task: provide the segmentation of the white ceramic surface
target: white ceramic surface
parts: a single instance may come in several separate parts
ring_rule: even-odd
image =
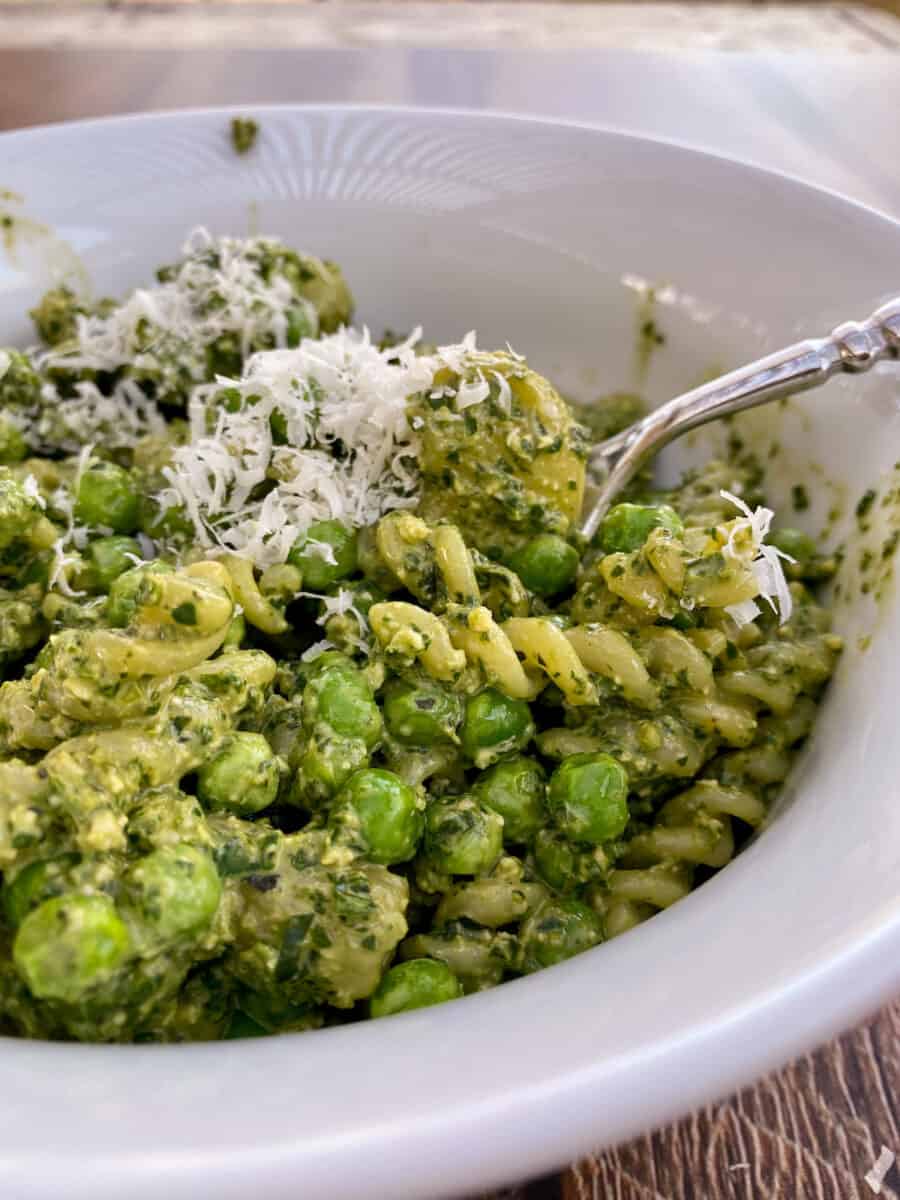
[[[678,906],[618,940],[542,974],[457,1003],[375,1023],[280,1038],[182,1047],[85,1047],[0,1040],[0,1194],[20,1200],[143,1200],[384,1197],[396,1200],[458,1195],[543,1169],[662,1121],[725,1092],[862,1016],[900,985],[900,745],[896,733],[900,608],[891,594],[878,608],[870,599],[841,604],[837,624],[850,643],[811,744],[771,827],[728,868]],[[360,317],[378,328],[423,323],[429,338],[454,338],[475,326],[484,345],[509,341],[570,390],[585,394],[635,385],[633,276],[672,286],[657,313],[668,343],[653,359],[647,387],[656,399],[693,383],[700,375],[866,311],[900,286],[900,225],[838,197],[776,175],[666,144],[587,128],[471,114],[297,108],[259,111],[264,133],[254,154],[239,160],[227,145],[225,112],[181,113],[40,129],[0,136],[0,186],[24,197],[0,205],[46,225],[74,249],[101,293],[137,284],[176,253],[187,228],[200,222],[221,233],[259,229],[341,261],[358,296]],[[860,381],[843,380],[755,423],[764,448],[780,443],[773,476],[778,500],[801,478],[817,500],[805,520],[815,530],[835,500],[849,503],[900,460],[900,383],[890,368]],[[28,339],[25,310],[68,256],[39,230],[0,256],[0,341]],[[863,632],[873,636],[865,654],[855,644]]]

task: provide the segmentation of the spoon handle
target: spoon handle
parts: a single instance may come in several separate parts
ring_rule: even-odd
[[[628,429],[594,447],[588,458],[593,469],[607,473],[598,495],[580,529],[585,537],[592,538],[614,499],[650,457],[680,435],[709,422],[805,390],[820,386],[838,372],[863,373],[885,358],[900,358],[900,295],[885,304],[863,322],[847,322],[837,326],[828,337],[800,342],[760,359],[671,400]]]

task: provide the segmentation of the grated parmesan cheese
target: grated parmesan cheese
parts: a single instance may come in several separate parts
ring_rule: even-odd
[[[314,643],[307,648],[300,656],[302,662],[307,663],[315,660],[328,651],[335,648],[333,644],[327,638]]]
[[[29,473],[26,477],[23,483],[23,489],[26,495],[36,503],[42,510],[46,510],[46,502],[40,490],[37,480],[34,475]]]
[[[314,304],[298,297],[288,279],[274,271],[267,281],[259,271],[259,255],[272,241],[264,238],[213,238],[204,228],[196,228],[183,245],[184,259],[171,278],[153,287],[137,289],[124,302],[103,315],[79,315],[77,319],[77,346],[49,351],[44,360],[47,365],[64,369],[112,371],[127,365],[134,373],[155,377],[164,389],[182,387],[181,373],[185,371],[195,383],[208,378],[205,348],[225,334],[237,335],[244,358],[261,339],[270,337],[279,348],[287,344],[289,313],[302,309],[309,329],[316,333],[319,322]]]
[[[161,400],[180,400],[190,388],[209,379],[208,348],[222,336],[231,334],[245,359],[260,344],[286,345],[291,320],[314,335],[318,329],[318,312],[312,302],[298,297],[287,277],[275,271],[266,279],[260,269],[260,256],[277,242],[263,238],[213,238],[206,230],[196,229],[183,245],[184,260],[164,283],[134,291],[124,302],[101,314],[77,315],[75,342],[43,352],[36,361],[40,369],[70,372],[94,371],[110,373],[126,368],[130,377],[118,380],[108,396],[91,381],[76,382],[74,397],[62,397],[52,382],[44,383],[40,405],[27,415],[26,440],[35,450],[62,450],[75,453],[85,441],[101,441],[110,448],[131,447],[142,436],[165,433],[166,423],[144,389],[147,383]]]
[[[75,396],[62,399],[50,384],[44,384],[42,409],[32,417],[27,435],[29,442],[39,447],[48,447],[74,452],[87,441],[102,442],[111,449],[133,447],[139,439],[148,435],[165,436],[168,426],[155,405],[132,379],[119,381],[110,395],[103,394],[94,383],[85,381],[75,384]]]
[[[882,1145],[878,1158],[863,1178],[873,1194],[880,1195],[882,1191],[882,1185],[895,1161],[895,1155],[890,1149]]]
[[[765,539],[769,532],[774,514],[772,510],[761,506],[753,510],[739,497],[723,489],[719,494],[738,508],[744,517],[733,522],[722,555],[733,560],[745,557],[739,546],[739,540],[748,535],[754,555],[751,565],[761,596],[779,616],[781,625],[789,619],[792,609],[792,598],[781,563],[782,559],[791,562],[795,561],[791,556],[775,547],[765,544]],[[725,611],[733,618],[739,627],[752,622],[761,611],[755,601],[749,600],[726,607]]]
[[[164,435],[168,427],[156,406],[132,379],[119,380],[109,395],[101,392],[94,382],[81,380],[73,383],[69,389],[75,393],[63,395],[52,380],[44,379],[30,403],[23,397],[13,406],[4,408],[4,420],[18,429],[31,451],[40,454],[63,452],[74,456],[86,442],[101,442],[110,449],[133,447],[139,439],[149,434]],[[5,352],[0,352],[0,379],[8,368],[12,358]],[[33,351],[25,353],[38,370],[44,360]]]
[[[260,260],[279,244],[265,238],[215,238],[200,228],[187,237],[182,261],[156,286],[137,289],[122,303],[102,313],[77,316],[76,339],[41,355],[38,366],[48,371],[122,373],[108,395],[89,378],[69,382],[72,394],[63,399],[53,382],[45,382],[40,403],[26,415],[27,439],[34,448],[81,452],[82,468],[93,444],[114,448],[133,446],[146,435],[166,437],[167,423],[148,392],[160,402],[188,395],[189,440],[173,449],[171,463],[162,470],[167,485],[158,498],[163,508],[183,507],[199,547],[208,553],[237,552],[262,569],[280,563],[315,521],[332,518],[354,528],[373,524],[387,511],[416,505],[420,487],[419,453],[422,422],[407,419],[407,402],[413,394],[431,391],[460,412],[491,397],[508,413],[513,394],[494,357],[477,350],[475,332],[428,355],[415,353],[422,330],[382,351],[365,331],[344,328],[319,340],[316,306],[298,297],[289,279],[277,271],[260,271]],[[64,591],[84,533],[74,524],[71,495],[57,497],[68,524],[54,548],[53,583]],[[242,378],[209,380],[209,347],[225,334],[231,336],[245,361]],[[433,387],[436,372],[448,369],[461,377],[458,385]],[[333,564],[334,548],[312,539],[307,549]],[[296,348],[287,348],[289,332],[295,336],[299,307],[302,327],[311,331]],[[361,639],[368,629],[358,613]]]
[[[436,371],[445,367],[462,370],[474,349],[474,334],[429,356],[415,355],[417,333],[400,345],[381,351],[367,332],[345,328],[322,339],[304,339],[296,349],[265,351],[252,356],[240,381],[224,380],[195,389],[189,409],[190,440],[174,450],[172,464],[163,471],[169,485],[159,498],[165,507],[183,505],[198,542],[207,550],[232,551],[250,558],[261,568],[284,562],[292,546],[316,520],[334,518],[354,528],[371,524],[392,509],[414,507],[419,493],[419,436],[407,418],[407,398],[431,388]],[[457,410],[475,402],[462,384],[456,402]],[[227,389],[228,403],[222,406],[223,389]]]
[[[357,648],[367,655],[371,649],[370,628],[366,617],[355,604],[353,592],[346,588],[339,588],[336,594],[329,595],[305,591],[298,592],[297,597],[307,597],[320,602],[320,611],[315,623],[324,627],[331,617],[351,613],[358,623],[358,636],[347,639]],[[309,661],[335,646],[330,640],[325,639],[310,646],[302,657],[303,661]]]
[[[70,599],[86,595],[83,591],[72,588],[68,578],[69,569],[78,565],[79,561],[77,554],[71,554],[70,550],[82,550],[87,544],[89,532],[86,527],[76,525],[74,519],[75,501],[83,474],[90,463],[94,447],[91,443],[84,445],[78,456],[73,484],[70,489],[61,486],[52,497],[52,507],[66,515],[67,527],[51,546],[53,557],[48,576],[48,591],[56,590]]]

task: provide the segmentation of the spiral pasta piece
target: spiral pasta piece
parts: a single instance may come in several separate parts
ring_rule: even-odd
[[[263,595],[255,576],[253,565],[250,560],[233,555],[228,555],[222,560],[229,577],[231,590],[235,600],[240,606],[247,622],[267,634],[275,636],[285,633],[289,629],[289,625],[283,614]]]
[[[432,530],[431,537],[437,569],[442,579],[450,603],[465,605],[478,605],[481,599],[472,557],[458,529],[451,525],[439,525]]]
[[[658,690],[652,681],[644,664],[625,634],[598,624],[587,624],[572,627],[564,631],[564,636],[572,646],[582,663],[590,670],[607,678],[621,689],[627,699],[645,708],[655,708],[659,701]]]
[[[713,690],[713,673],[711,664],[705,653],[682,633],[672,628],[650,626],[638,631],[633,640],[645,663],[649,672],[668,686],[686,686],[696,693],[707,694]]]
[[[569,704],[576,706],[597,704],[598,698],[597,691],[571,639],[549,619],[534,618],[511,618],[500,627],[514,649],[530,666],[543,673],[562,691]]]
[[[393,513],[381,520],[375,535],[381,558],[399,580],[434,611],[410,605],[389,610],[377,605],[373,608],[373,629],[384,650],[420,660],[425,668],[444,682],[458,679],[464,663],[448,655],[442,623],[454,648],[465,655],[466,664],[477,666],[488,681],[515,699],[532,699],[548,681],[556,684],[572,707],[596,706],[600,699],[592,674],[608,679],[630,703],[651,710],[660,706],[660,689],[651,672],[669,687],[686,687],[701,697],[713,692],[713,669],[705,652],[674,628],[644,627],[633,637],[595,621],[561,629],[555,621],[539,616],[513,616],[499,623],[486,605],[481,604],[475,559],[455,525],[429,525],[409,513]],[[605,578],[632,602],[657,610],[670,604],[667,584],[651,571],[624,570],[621,563],[633,564],[634,555],[610,555],[600,565]],[[720,723],[735,746],[745,744],[755,728],[752,715],[746,717],[738,699],[730,707],[724,699],[702,705],[693,697],[686,700],[685,714],[712,734]],[[673,585],[684,577],[684,547],[661,534],[649,539],[649,552],[667,581]],[[411,623],[405,634],[400,627],[404,621]]]
[[[487,679],[508,695],[517,699],[532,699],[540,689],[540,684],[529,678],[508,636],[496,622],[488,609],[482,606],[467,609],[461,606],[456,606],[447,614],[450,625],[450,635],[454,645],[465,654],[467,661],[479,665]]]
[[[431,542],[431,528],[423,521],[409,512],[392,512],[380,520],[376,528],[375,539],[380,559],[401,584],[419,600],[431,606],[436,597],[433,549]]]
[[[7,749],[48,749],[74,734],[79,724],[97,725],[138,718],[157,709],[174,684],[176,675],[200,665],[223,645],[234,610],[227,570],[218,562],[198,562],[180,571],[147,575],[139,587],[136,605],[126,628],[67,629],[50,637],[39,667],[29,678],[6,682],[0,688],[0,734]]]
[[[703,780],[670,799],[660,810],[652,827],[631,839],[618,867],[609,873],[604,894],[597,899],[604,911],[608,937],[623,932],[660,909],[669,906],[691,891],[695,866],[722,868],[734,854],[734,839],[730,818],[736,818],[755,829],[761,824],[767,812],[764,803],[751,790],[722,785],[718,780]]]
[[[447,628],[439,617],[418,606],[402,601],[387,601],[371,606],[368,617],[373,633],[386,653],[407,661],[419,660],[425,671],[434,678],[446,682],[456,682],[466,665],[466,654],[453,645]]]

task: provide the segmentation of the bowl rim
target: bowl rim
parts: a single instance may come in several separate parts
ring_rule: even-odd
[[[56,120],[0,131],[0,145],[35,135],[55,134],[66,130],[113,126],[119,123],[153,123],[161,119],[211,118],[273,114],[340,112],[350,114],[376,113],[401,117],[464,118],[577,130],[662,146],[777,178],[790,184],[844,203],[900,227],[900,207],[897,216],[830,186],[813,182],[796,173],[770,166],[752,157],[726,154],[690,140],[642,132],[639,128],[613,122],[594,122],[568,117],[543,116],[499,108],[476,108],[349,101],[345,102],[289,102],[183,106],[130,111],[108,115]]]
[[[372,1181],[390,1179],[373,1168],[389,1137],[403,1137],[410,1162],[428,1157],[430,1177],[449,1176],[454,1191],[508,1182],[508,1171],[498,1159],[457,1153],[496,1133],[498,1145],[511,1144],[509,1130],[552,1129],[551,1144],[537,1137],[516,1139],[516,1169],[523,1175],[547,1170],[585,1151],[592,1143],[598,1093],[608,1099],[615,1087],[621,1090],[621,1108],[605,1115],[607,1141],[619,1140],[683,1114],[688,1108],[725,1093],[862,1018],[900,984],[900,896],[891,909],[875,916],[866,936],[840,940],[812,966],[799,963],[793,978],[762,982],[752,1000],[698,1026],[683,1028],[639,1052],[584,1063],[579,1070],[547,1073],[513,1094],[501,1088],[434,1113],[424,1107],[405,1119],[401,1130],[375,1120],[365,1128],[336,1129],[313,1142],[262,1142],[254,1148],[239,1145],[184,1154],[163,1147],[151,1157],[139,1144],[111,1148],[107,1162],[98,1164],[90,1185],[93,1194],[113,1194],[129,1171],[156,1187],[173,1184],[173,1173],[183,1172],[195,1181],[228,1174],[228,1197],[259,1181],[266,1166],[297,1176],[309,1168],[312,1180],[326,1180],[325,1160],[350,1150],[375,1171]],[[812,184],[794,175],[673,139],[651,137],[622,127],[488,110],[361,104],[292,104],[195,107],[49,123],[0,133],[0,151],[15,143],[119,126],[147,126],[249,115],[377,114],[425,121],[460,120],[473,124],[508,124],[565,130],[659,147],[803,189],[813,203],[825,197],[900,234],[900,220],[835,190]],[[119,1060],[205,1061],[222,1052],[222,1043],[175,1046],[78,1046],[0,1039],[1,1057],[15,1069],[56,1073],[88,1064],[103,1071]],[[555,980],[574,973],[575,963],[566,963],[538,977],[506,983],[499,990],[459,1001],[475,1021],[515,989],[530,988],[537,1001],[552,1002]],[[54,1148],[53,1165],[17,1159],[16,1147],[3,1148],[0,1181],[11,1166],[66,1181],[79,1156],[75,1143]],[[229,1044],[229,1057],[275,1060],[274,1043],[281,1043],[282,1058],[303,1043],[291,1037]],[[383,1031],[385,1040],[396,1043],[401,1028],[412,1038],[429,1035],[435,1016],[426,1010],[396,1017]],[[662,1072],[679,1076],[678,1097],[641,1091]],[[302,1037],[332,1041],[336,1055],[354,1035],[352,1028],[337,1028]],[[662,913],[651,924],[664,934],[670,913]],[[742,855],[729,870],[749,867]],[[802,1029],[795,1018],[800,1009],[807,1014]],[[715,878],[703,886],[705,897],[716,886]],[[439,1183],[426,1194],[448,1194]],[[704,1060],[703,1072],[691,1069]],[[344,1195],[340,1189],[320,1194]]]

